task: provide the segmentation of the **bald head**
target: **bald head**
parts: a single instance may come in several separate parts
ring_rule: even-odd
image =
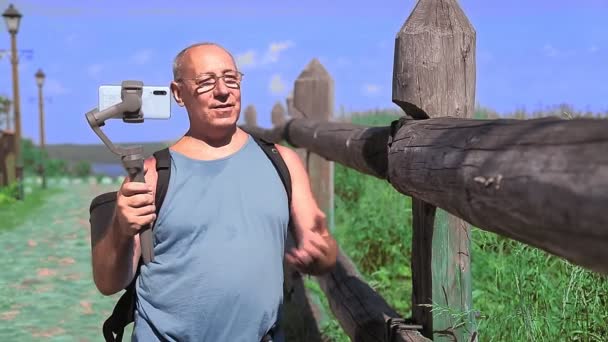
[[[188,59],[190,51],[202,49],[211,51],[215,50],[220,50],[226,53],[231,59],[234,65],[237,66],[234,58],[230,52],[219,44],[210,42],[202,42],[193,44],[185,48],[178,53],[174,59],[172,68],[174,80],[177,81],[182,75],[183,68],[185,61]]]

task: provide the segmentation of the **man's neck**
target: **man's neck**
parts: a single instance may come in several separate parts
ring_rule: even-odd
[[[248,137],[247,133],[236,127],[235,129],[225,134],[219,134],[212,136],[201,134],[190,130],[170,148],[174,150],[194,159],[207,160],[212,160],[225,157],[234,153],[240,149],[246,142]]]

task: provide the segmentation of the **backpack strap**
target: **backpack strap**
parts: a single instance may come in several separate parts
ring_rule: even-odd
[[[262,149],[271,161],[276,169],[282,181],[284,186],[287,193],[289,206],[291,212],[291,180],[289,170],[287,166],[279,152],[276,147],[275,144],[262,138],[256,137],[252,135],[251,136]],[[290,225],[291,223],[291,214],[290,216]]]
[[[289,212],[288,234],[291,238],[292,241],[295,241],[292,234],[293,228],[293,224],[291,212],[291,201],[292,193],[290,172],[285,162],[280,153],[273,142],[251,135],[268,157],[277,171],[282,181],[287,193]],[[274,339],[274,335],[281,329],[282,313],[280,313],[275,323],[263,338],[262,341],[271,341]],[[289,281],[294,275],[286,275],[283,285],[283,290],[284,298],[290,298],[295,289],[293,284]],[[288,239],[288,245],[290,242]]]
[[[136,292],[135,285],[140,272],[140,268],[143,263],[143,258],[140,258],[135,276],[131,282],[127,287],[116,304],[110,317],[107,318],[103,325],[103,334],[106,342],[113,342],[122,341],[125,327],[134,321],[136,302]],[[157,179],[155,196],[156,210],[157,217],[167,192],[169,182],[171,167],[169,149],[165,148],[154,153],[156,164]],[[114,192],[114,201],[115,197],[116,192]]]

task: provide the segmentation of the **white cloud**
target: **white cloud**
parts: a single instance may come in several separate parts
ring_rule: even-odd
[[[285,90],[287,89],[287,87],[286,83],[282,79],[280,74],[274,74],[271,78],[269,86],[270,92],[274,95],[280,95],[284,94]]]
[[[543,48],[543,52],[544,52],[546,56],[550,57],[554,57],[558,55],[560,51],[550,44],[546,44]]]
[[[594,45],[590,47],[588,51],[591,53],[595,53],[599,51],[601,49],[595,45]]]
[[[92,77],[95,78],[99,76],[103,70],[103,65],[99,64],[92,64],[94,65],[90,65],[87,69],[87,73]]]
[[[237,66],[239,69],[251,67],[255,66],[256,62],[255,60],[256,54],[255,50],[250,50],[243,53],[239,54],[235,57]]]
[[[145,64],[151,59],[152,55],[152,51],[149,49],[144,49],[139,51],[138,51],[131,56],[131,62],[138,65],[143,65]]]
[[[266,52],[264,59],[264,63],[274,63],[278,61],[281,53],[286,50],[294,46],[295,45],[292,41],[288,40],[289,41],[276,42],[272,42],[269,46]]]
[[[362,88],[363,93],[366,95],[375,95],[379,93],[381,89],[380,86],[379,86],[375,84],[365,84]]]
[[[64,87],[62,83],[57,80],[53,79],[47,79],[45,82],[44,87],[44,91],[50,95],[62,95],[66,94],[70,92],[70,90]]]
[[[278,62],[282,53],[295,45],[292,41],[288,40],[287,41],[275,42],[271,42],[263,54],[261,58],[258,58],[258,53],[252,49],[236,55],[235,59],[238,67],[241,68],[252,68],[260,65],[264,65]]]

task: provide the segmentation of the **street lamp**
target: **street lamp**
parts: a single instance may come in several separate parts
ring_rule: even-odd
[[[38,86],[39,90],[39,101],[40,135],[40,146],[41,152],[39,168],[40,174],[42,178],[42,188],[46,189],[45,163],[46,153],[45,147],[44,122],[43,97],[43,93],[42,88],[44,84],[45,75],[40,68],[35,74],[36,82]]]
[[[16,41],[16,37],[22,15],[14,8],[13,4],[10,4],[7,10],[3,14],[7,28],[11,36],[11,59],[13,83],[13,99],[15,127],[15,143],[16,165],[16,174],[19,188],[18,199],[24,199],[23,188],[23,163],[21,153],[21,131],[20,106],[18,80],[18,61]]]

